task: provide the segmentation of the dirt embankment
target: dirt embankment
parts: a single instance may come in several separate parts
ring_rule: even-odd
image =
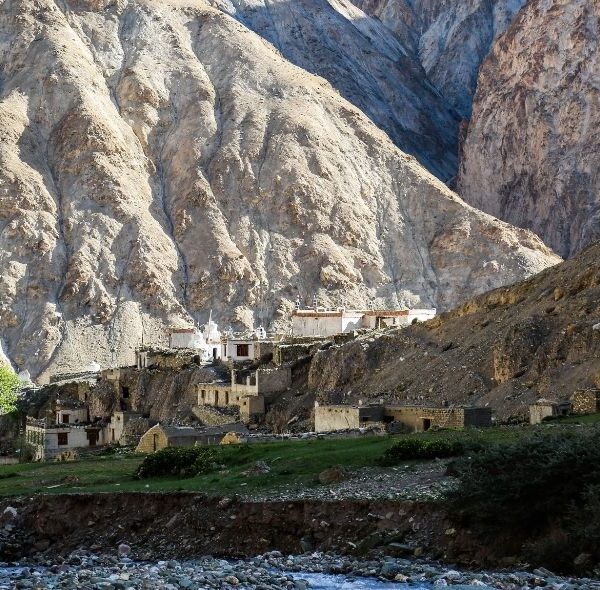
[[[158,494],[146,493],[119,493],[115,494],[92,494],[53,495],[7,500],[0,503],[0,516],[8,505],[16,509],[17,517],[10,522],[11,534],[0,547],[0,559],[14,559],[24,555],[45,552],[49,555],[64,554],[79,547],[102,552],[114,552],[119,543],[125,542],[132,547],[134,557],[146,559],[181,558],[210,554],[224,556],[251,556],[271,550],[278,550],[288,553],[300,553],[310,550],[327,550],[339,552],[362,553],[384,547],[391,553],[412,554],[415,548],[440,555],[444,548],[448,524],[443,510],[433,504],[389,501],[290,501],[250,502],[185,493]]]

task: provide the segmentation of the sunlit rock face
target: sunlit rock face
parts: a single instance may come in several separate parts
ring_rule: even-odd
[[[403,151],[361,111],[324,80],[292,64],[274,46],[229,15],[203,1],[5,0],[0,7],[0,329],[2,350],[16,366],[44,379],[53,372],[83,369],[95,360],[103,366],[133,363],[133,348],[141,343],[166,343],[165,327],[207,320],[210,309],[221,327],[266,324],[283,328],[296,299],[309,300],[316,294],[325,305],[452,307],[475,293],[527,277],[559,260],[532,233],[507,225],[467,205]]]
[[[581,0],[536,0],[529,3],[506,33],[498,39],[491,54],[482,67],[473,113],[466,139],[459,181],[459,191],[471,204],[512,223],[532,229],[549,245],[564,256],[570,256],[600,237],[600,112],[598,88],[600,77],[600,4]]]
[[[458,151],[457,144],[459,118],[449,103],[432,84],[412,49],[412,42],[398,37],[376,18],[371,17],[350,3],[337,0],[212,0],[212,4],[235,18],[270,42],[288,61],[328,80],[341,95],[360,109],[377,125],[387,133],[400,149],[415,156],[423,166],[444,181],[456,176]]]

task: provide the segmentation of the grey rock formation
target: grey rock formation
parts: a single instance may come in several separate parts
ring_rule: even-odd
[[[308,301],[317,293],[325,305],[433,305],[445,309],[489,288],[517,281],[559,261],[532,233],[514,228],[468,206],[396,146],[363,113],[340,96],[329,83],[289,63],[269,43],[226,14],[199,0],[6,0],[0,7],[0,328],[4,351],[16,365],[44,378],[51,372],[83,368],[93,360],[105,365],[132,362],[133,348],[140,343],[165,343],[165,326],[206,319],[211,308],[221,325],[247,326],[264,322],[283,327],[297,297]]]
[[[337,0],[212,0],[212,4],[230,14],[273,44],[289,61],[328,80],[341,94],[371,118],[404,151],[413,155],[433,174],[445,181],[455,177],[458,165],[458,116],[430,81],[414,53],[411,44],[395,35],[377,19],[370,17],[351,4]]]
[[[392,30],[417,54],[430,79],[454,108],[465,118],[469,117],[480,65],[488,54],[495,38],[504,31],[524,4],[526,0],[452,0],[444,2],[437,0],[351,0],[367,13],[377,17]]]
[[[465,143],[458,190],[470,203],[503,219],[534,230],[546,243],[565,256],[570,256],[600,236],[600,78],[600,3],[583,0],[537,0],[530,2],[507,32],[498,40],[490,57],[483,65],[472,118]]]

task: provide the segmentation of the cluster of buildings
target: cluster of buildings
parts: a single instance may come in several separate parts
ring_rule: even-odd
[[[322,405],[315,403],[315,432],[327,432],[368,428],[375,428],[395,432],[423,432],[433,428],[444,428],[459,429],[469,427],[481,428],[492,426],[492,413],[491,408],[483,407],[447,406],[443,407],[405,406],[376,404],[352,406],[346,405]]]
[[[221,332],[211,318],[203,329],[193,326],[170,329],[168,348],[142,346],[136,350],[135,365],[53,378],[49,386],[56,390],[52,407],[42,419],[27,418],[25,439],[35,450],[35,459],[42,460],[56,458],[73,449],[84,450],[115,443],[135,446],[139,452],[152,452],[164,447],[219,443],[232,437],[236,440],[247,435],[250,429],[263,422],[268,407],[292,386],[292,365],[317,341],[326,341],[355,334],[357,330],[372,330],[395,326],[407,326],[418,321],[425,321],[435,316],[434,309],[390,310],[369,310],[327,309],[316,306],[311,309],[295,309],[291,316],[290,334],[270,334],[262,327],[245,333]],[[370,427],[383,429],[398,428],[419,431],[435,427],[456,428],[491,425],[491,411],[486,408],[371,405],[359,406],[328,406],[315,404],[313,429],[317,432],[343,431]],[[208,381],[195,381],[182,395],[191,400],[191,411],[203,425],[191,426],[172,425],[152,419],[132,400],[138,395],[141,376],[159,372],[177,373],[189,366],[219,366],[218,378]],[[110,415],[94,416],[89,402],[92,390],[112,394],[116,401]],[[220,418],[216,423],[206,420],[212,411]]]

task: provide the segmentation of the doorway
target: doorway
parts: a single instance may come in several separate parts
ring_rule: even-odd
[[[431,427],[431,422],[432,422],[430,418],[423,418],[423,431],[426,431],[430,429]]]

